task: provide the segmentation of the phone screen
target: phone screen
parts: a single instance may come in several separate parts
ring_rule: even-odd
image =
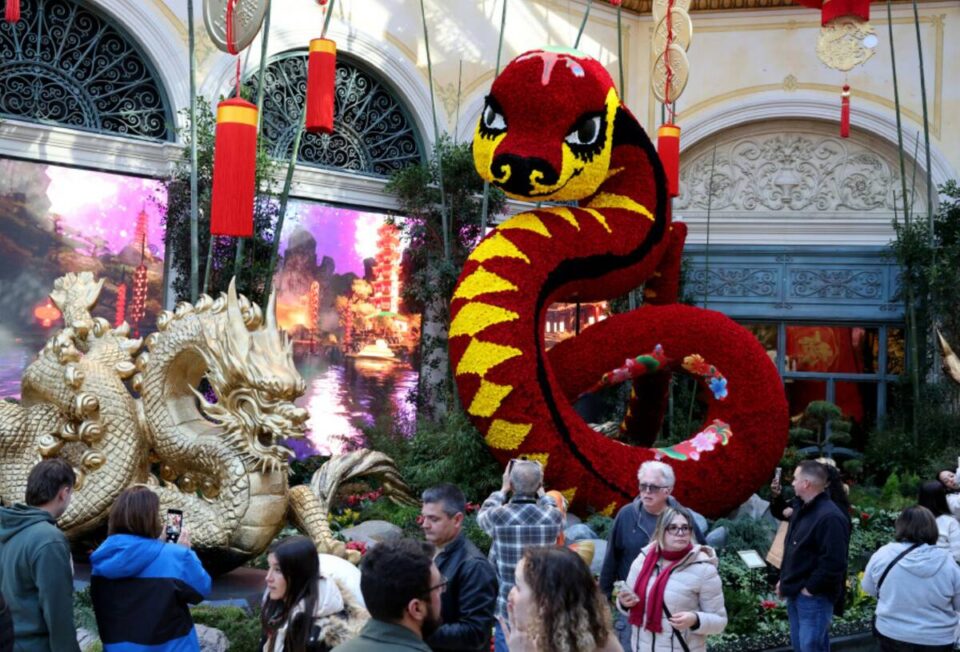
[[[182,510],[170,509],[167,512],[167,518],[165,527],[166,541],[176,543],[180,536],[182,530],[183,518]]]

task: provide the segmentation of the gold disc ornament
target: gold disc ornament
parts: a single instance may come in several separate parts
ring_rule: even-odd
[[[856,16],[840,16],[822,27],[816,48],[818,58],[828,67],[845,72],[865,62],[875,54],[878,40],[874,29],[869,23]]]
[[[656,26],[652,39],[652,52],[656,54],[662,53],[666,47],[670,36],[669,42],[681,46],[686,52],[689,48],[692,39],[693,31],[692,21],[688,13],[682,9],[675,7],[670,11],[670,30],[672,34],[668,36],[667,17],[662,18]]]
[[[651,76],[651,84],[653,92],[658,101],[665,103],[675,102],[682,93],[689,79],[689,64],[684,49],[676,44],[671,44],[665,51],[660,53],[654,64]],[[667,87],[669,75],[669,90]]]
[[[238,52],[249,46],[259,32],[263,22],[270,0],[237,0],[234,10],[234,32],[235,48]],[[223,52],[230,52],[227,41],[227,25],[226,21],[227,9],[230,0],[203,0],[203,17],[207,33],[216,47]]]

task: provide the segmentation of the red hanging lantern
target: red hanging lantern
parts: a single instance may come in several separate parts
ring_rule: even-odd
[[[117,287],[116,304],[114,324],[114,327],[119,327],[125,322],[126,314],[127,286],[125,282],[121,282]]]
[[[666,175],[668,194],[671,198],[679,196],[679,164],[680,136],[681,130],[679,126],[671,123],[665,123],[658,128],[657,150]]]
[[[324,133],[329,134],[333,132],[336,52],[336,42],[325,38],[311,39],[309,50],[306,98],[306,131],[313,133]]]
[[[210,225],[210,234],[243,237],[251,237],[253,233],[253,220],[256,170],[258,113],[255,105],[239,97],[221,101],[218,105],[216,126]]]
[[[6,0],[5,9],[5,20],[11,23],[15,23],[19,21],[21,17],[20,4],[20,0]]]
[[[850,133],[850,86],[845,84],[842,89],[841,98],[841,109],[840,132],[840,136],[843,138],[848,138]]]

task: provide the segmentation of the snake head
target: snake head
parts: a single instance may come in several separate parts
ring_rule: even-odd
[[[564,48],[545,48],[521,55],[508,64],[492,85],[475,132],[473,150],[475,166],[482,177],[516,199],[565,201],[581,199],[593,195],[609,174],[615,124],[620,105],[618,94],[610,76],[599,62],[578,51]]]

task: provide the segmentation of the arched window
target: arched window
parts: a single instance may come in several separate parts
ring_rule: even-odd
[[[160,81],[142,48],[108,17],[78,0],[22,0],[22,17],[18,23],[0,22],[0,115],[28,121],[159,140],[174,140],[174,131],[170,106]]]
[[[320,167],[334,168],[382,176],[423,160],[422,140],[407,109],[379,76],[348,55],[337,53],[334,131],[330,136],[304,133],[298,155],[299,162]],[[304,49],[281,54],[270,61],[265,70],[266,86],[262,122],[262,137],[274,158],[289,159],[304,104],[307,54]],[[256,97],[258,85],[257,74],[253,74],[243,84],[250,97]]]

